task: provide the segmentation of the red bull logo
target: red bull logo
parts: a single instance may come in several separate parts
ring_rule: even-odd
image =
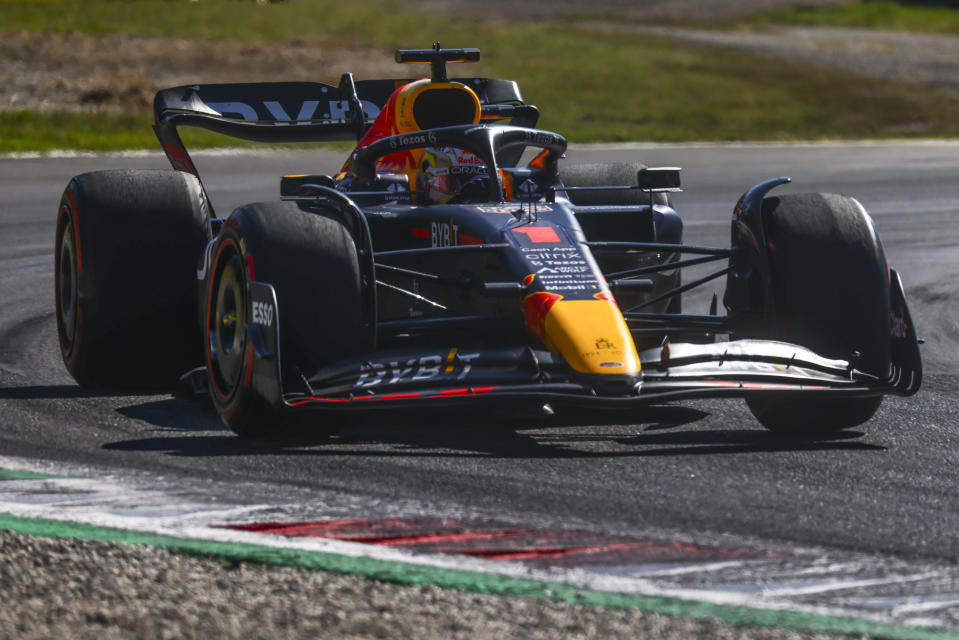
[[[562,299],[562,295],[546,292],[539,292],[528,295],[524,298],[521,305],[524,315],[526,327],[532,332],[545,342],[547,338],[545,328],[546,316],[555,303]]]

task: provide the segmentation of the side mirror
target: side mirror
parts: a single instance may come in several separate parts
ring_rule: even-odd
[[[641,169],[637,174],[637,184],[638,188],[649,193],[668,192],[681,192],[680,167],[656,167]]]
[[[318,175],[298,174],[296,175],[286,175],[281,178],[280,191],[281,197],[291,197],[301,195],[301,189],[306,185],[313,184],[317,184],[328,187],[334,187],[334,180],[329,175]]]

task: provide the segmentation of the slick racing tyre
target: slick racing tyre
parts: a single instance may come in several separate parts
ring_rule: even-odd
[[[647,166],[640,163],[619,163],[605,164],[598,163],[594,164],[579,164],[560,167],[559,178],[566,187],[586,187],[628,185],[636,185],[638,172]],[[649,194],[638,190],[602,190],[570,191],[565,195],[575,205],[581,206],[596,205],[649,205]],[[654,197],[654,204],[669,205],[669,199],[666,193],[657,193]]]
[[[222,227],[212,251],[212,270],[206,295],[205,330],[208,337],[206,354],[210,394],[223,422],[238,435],[258,438],[295,437],[322,438],[338,431],[339,425],[333,416],[325,414],[290,415],[274,408],[256,392],[252,383],[253,349],[247,327],[252,317],[250,283],[255,281],[272,285],[276,293],[280,340],[281,383],[284,391],[305,389],[304,378],[326,365],[358,352],[364,343],[363,290],[356,246],[349,232],[338,218],[304,210],[291,201],[249,204],[236,210]]]
[[[871,219],[857,200],[833,194],[797,194],[766,198],[763,202],[763,221],[770,254],[773,295],[777,322],[765,336],[804,346],[825,357],[847,360],[858,370],[882,380],[888,377],[890,366],[890,296],[889,273],[883,249]],[[881,403],[881,396],[861,398],[832,398],[772,395],[747,397],[747,405],[759,422],[772,431],[795,433],[831,432],[855,426],[870,419]]]
[[[72,179],[62,197],[57,218],[55,248],[55,298],[57,327],[61,354],[69,372],[82,387],[170,385],[182,374],[199,363],[202,353],[195,323],[196,313],[196,260],[211,237],[209,206],[197,177],[178,171],[138,170],[114,170],[82,174]]]

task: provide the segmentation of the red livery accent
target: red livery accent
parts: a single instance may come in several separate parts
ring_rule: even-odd
[[[344,398],[316,397],[309,397],[288,403],[291,406],[298,406],[315,402],[334,403],[344,403],[364,401],[370,402],[425,398],[423,399],[454,397],[461,397],[479,395],[491,392],[498,387],[494,386],[475,387],[451,389],[430,395],[413,392],[392,394],[376,396],[359,396]]]
[[[220,257],[228,245],[238,252],[238,248],[232,240],[227,240],[221,244],[212,263],[212,271],[210,276],[206,310],[207,308],[205,326],[210,327],[210,318],[213,308],[214,283],[216,282],[216,270],[220,263]],[[219,398],[224,401],[228,400],[229,394],[224,394],[219,388],[214,377],[210,376],[210,387]],[[206,363],[208,370],[212,370],[212,355],[209,349],[206,352]],[[228,222],[235,219],[230,218]]]
[[[174,169],[192,174],[198,177],[198,173],[184,147],[171,144],[161,141],[161,145],[170,162]]]
[[[526,235],[532,243],[558,243],[562,241],[553,227],[524,227],[517,229],[512,229],[514,233]]]
[[[254,265],[252,254],[247,253],[246,258],[248,269],[248,274],[250,282],[254,282],[256,281]]]
[[[246,369],[243,381],[243,388],[249,388],[251,383],[253,370],[253,347],[252,343],[248,343],[247,348],[247,354]]]
[[[77,269],[78,273],[83,273],[82,249],[80,241],[80,235],[78,223],[78,217],[76,201],[72,190],[68,188],[65,192],[70,203],[70,210],[73,223],[73,227],[75,243],[77,255]]]
[[[380,396],[372,397],[370,399],[383,401],[388,400],[408,399],[415,398],[419,398],[423,396],[419,393],[400,393],[396,394],[392,394]]]
[[[430,398],[434,398],[456,396],[466,396],[487,393],[496,388],[495,386],[488,386],[484,387],[467,388],[457,389],[453,389],[429,396]]]
[[[562,295],[546,292],[536,292],[525,297],[522,303],[522,308],[527,328],[542,339],[545,337],[545,327],[546,315],[555,303],[563,298]]]
[[[618,309],[620,308],[613,295],[608,291],[602,291],[594,294],[594,298],[607,301],[614,305]]]

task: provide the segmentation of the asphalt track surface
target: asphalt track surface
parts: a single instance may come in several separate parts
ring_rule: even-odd
[[[53,303],[53,251],[55,211],[61,191],[73,174],[105,168],[167,166],[161,155],[0,159],[0,454],[148,472],[198,485],[237,486],[232,501],[247,497],[309,500],[313,493],[336,491],[366,506],[370,517],[387,516],[405,504],[435,515],[490,517],[527,526],[589,529],[598,532],[662,536],[713,543],[812,545],[951,564],[959,557],[959,382],[954,364],[959,358],[959,144],[920,144],[577,148],[570,152],[570,162],[633,160],[683,166],[685,191],[673,201],[685,218],[687,242],[722,245],[727,242],[732,205],[745,188],[767,178],[790,174],[795,182],[780,191],[832,191],[857,196],[875,218],[891,263],[901,271],[919,333],[924,338],[925,384],[916,398],[888,398],[870,423],[826,440],[781,439],[760,428],[740,401],[698,401],[629,414],[558,415],[550,419],[504,415],[375,416],[347,427],[339,437],[322,444],[246,442],[224,429],[204,397],[163,393],[84,392],[67,375],[58,354]],[[199,154],[196,159],[220,216],[243,202],[277,198],[280,174],[337,169],[340,153]],[[711,292],[688,296],[685,310],[705,313]]]

